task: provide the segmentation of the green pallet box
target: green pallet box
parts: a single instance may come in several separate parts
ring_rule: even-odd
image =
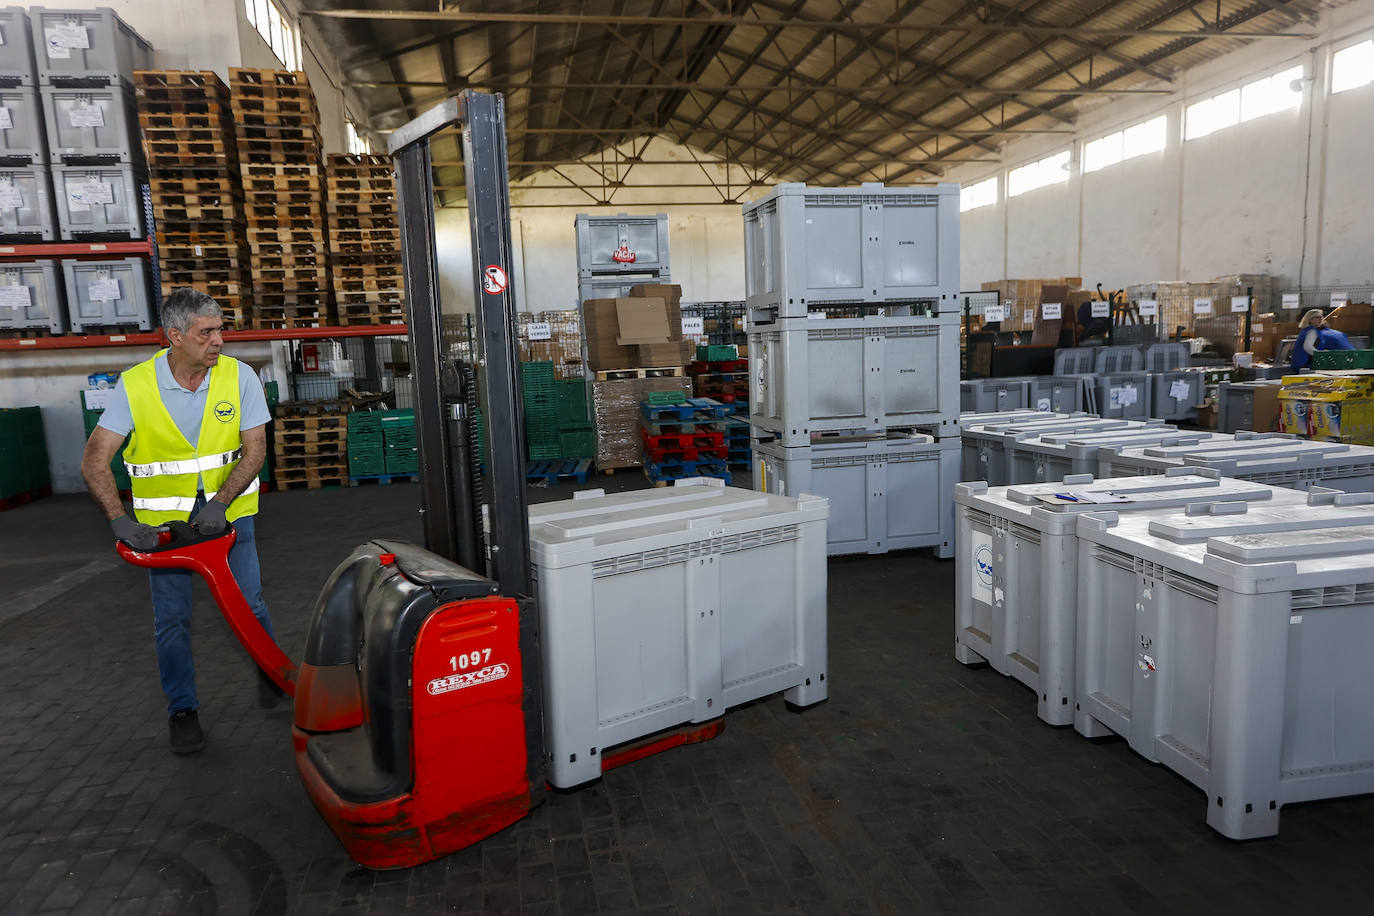
[[[1311,367],[1316,370],[1366,369],[1374,368],[1374,350],[1320,350],[1313,353],[1311,357]]]
[[[89,389],[81,391],[80,400],[82,408],[85,433],[87,439],[97,426],[104,409],[103,402],[97,407],[90,407],[88,401]],[[120,491],[129,491],[131,486],[124,462],[124,453],[127,443],[127,436],[125,442],[121,445],[111,462],[111,469],[114,475],[116,486]]]

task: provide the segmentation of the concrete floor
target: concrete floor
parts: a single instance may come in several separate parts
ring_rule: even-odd
[[[967,669],[952,660],[952,565],[917,552],[830,563],[830,701],[798,715],[775,697],[729,712],[721,737],[626,766],[579,792],[552,793],[536,814],[477,846],[418,869],[376,873],[352,865],[301,789],[290,752],[288,707],[257,709],[252,669],[202,588],[198,591],[196,649],[206,751],[184,758],[168,752],[144,573],[119,562],[95,510],[83,497],[55,497],[0,514],[0,696],[0,913],[762,913],[1030,913],[1359,912],[1373,902],[1374,797],[1285,807],[1281,837],[1242,844],[1224,840],[1204,825],[1204,796],[1168,770],[1145,762],[1118,740],[1095,744],[1036,720],[1032,693],[987,669]],[[298,654],[318,588],[336,562],[371,536],[419,538],[415,485],[271,494],[264,499],[258,532],[266,593],[283,647]],[[598,479],[615,489],[643,485],[641,476]],[[564,487],[530,491],[535,500],[568,494]]]

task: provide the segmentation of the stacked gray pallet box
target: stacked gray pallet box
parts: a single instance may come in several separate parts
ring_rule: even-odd
[[[1168,441],[1181,431],[1158,420],[1132,420],[1099,417],[1089,414],[1058,415],[1041,414],[1032,418],[1004,420],[994,418],[963,428],[961,474],[963,481],[984,481],[994,486],[1031,483],[1049,479],[1062,468],[1067,473],[1079,473],[1095,469],[1100,449],[1113,442]]]
[[[931,546],[940,558],[954,555],[953,493],[960,462],[959,411],[958,186],[809,188],[800,184],[784,184],[745,206],[746,320],[750,368],[750,415],[755,489],[791,496],[807,493],[830,497],[828,551],[832,556]]]
[[[1109,477],[1160,474],[1177,467],[1188,466],[1213,468],[1225,476],[1295,489],[1328,488],[1350,493],[1374,491],[1374,447],[1301,439],[1288,434],[1240,432],[1234,435],[1214,434],[1200,441],[1112,447],[1099,449],[1099,477]]]
[[[667,213],[651,216],[622,214],[614,216],[597,216],[578,214],[575,219],[579,285],[579,303],[588,299],[625,297],[636,284],[671,284]]]
[[[148,172],[139,135],[133,84],[133,71],[152,67],[152,47],[111,9],[57,9],[33,6],[29,11],[37,75],[59,238],[80,243],[146,239],[151,229],[145,223],[143,201]],[[148,330],[154,326],[149,263],[136,258],[66,261],[63,267],[70,330],[75,333],[132,328]]]
[[[1176,468],[1161,476],[1096,480],[1087,475],[1036,486],[991,489],[980,482],[959,487],[959,554],[956,563],[955,656],[966,664],[984,661],[1035,690],[1038,716],[1051,725],[1071,724],[1086,738],[1117,734],[1147,760],[1167,766],[1203,791],[1207,823],[1225,837],[1241,839],[1277,834],[1282,804],[1374,792],[1374,707],[1363,700],[1374,687],[1374,677],[1363,657],[1374,634],[1374,497],[1317,490],[1305,493],[1217,476],[1214,469]]]

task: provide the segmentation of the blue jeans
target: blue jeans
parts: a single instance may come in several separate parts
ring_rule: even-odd
[[[187,570],[151,569],[149,578],[153,604],[156,648],[162,688],[168,699],[168,713],[198,708],[191,643],[192,578],[195,574]],[[237,533],[236,542],[228,557],[229,566],[253,613],[269,635],[275,638],[266,603],[262,598],[259,559],[256,551],[254,517],[245,515],[232,523]]]

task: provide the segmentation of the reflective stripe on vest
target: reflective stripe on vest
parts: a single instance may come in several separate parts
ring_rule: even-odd
[[[194,509],[196,497],[173,497],[141,498],[135,497],[132,501],[135,510],[141,509],[149,511],[183,512],[188,513]],[[256,476],[240,495],[240,497],[258,492],[260,481]],[[217,491],[204,494],[206,502],[213,499]]]
[[[242,447],[230,452],[179,461],[158,462],[135,465],[125,461],[125,466],[130,477],[149,477],[161,475],[170,475],[196,473],[220,468],[235,462],[242,456]]]

